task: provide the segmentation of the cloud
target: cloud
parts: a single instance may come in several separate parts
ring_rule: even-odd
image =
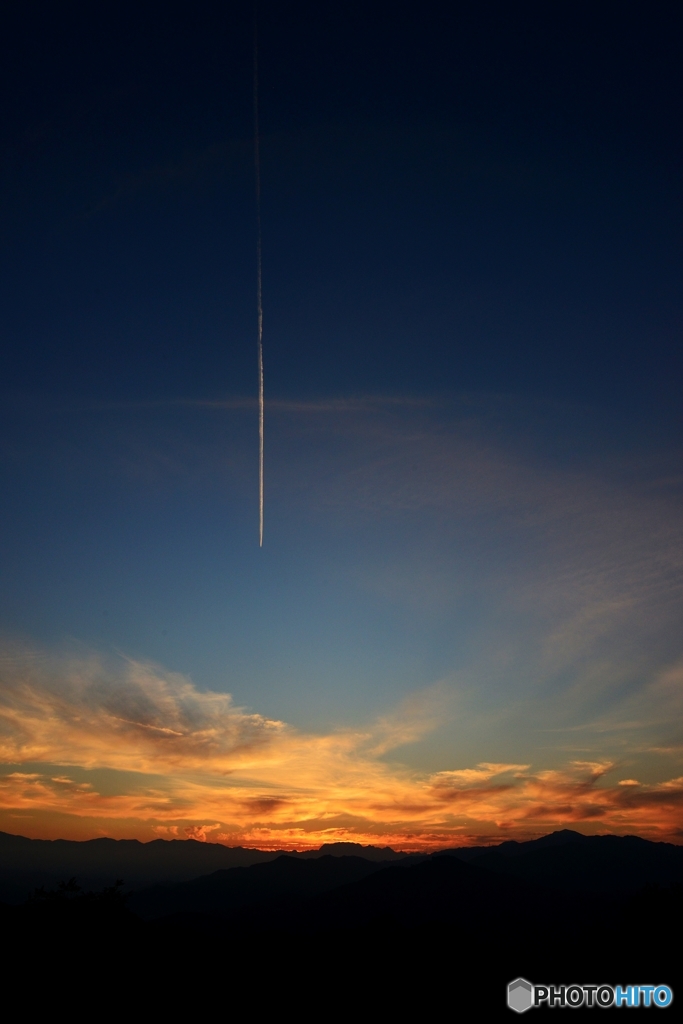
[[[67,833],[72,822],[88,822],[93,835],[124,828],[141,838],[181,836],[266,847],[306,847],[337,839],[390,843],[406,849],[432,848],[489,837],[531,836],[569,825],[668,838],[675,836],[683,818],[683,777],[648,785],[618,777],[618,766],[606,761],[574,761],[539,771],[529,764],[485,762],[428,773],[387,760],[388,753],[425,736],[454,705],[447,689],[436,687],[415,696],[365,728],[312,734],[236,707],[227,694],[201,692],[185,677],[132,661],[107,664],[95,656],[83,659],[49,657],[13,648],[0,657],[0,752],[7,771],[0,775],[0,818],[7,829],[13,815],[31,813]],[[99,775],[104,770],[115,773],[119,786],[102,787]],[[136,773],[133,786],[126,773]]]
[[[252,750],[268,746],[274,735],[285,729],[282,723],[236,709],[229,694],[202,693],[187,679],[175,673],[161,673],[151,666],[133,661],[123,661],[120,667],[107,666],[95,656],[86,660],[41,658],[17,650],[0,655],[0,761],[15,763],[43,761],[156,772],[170,770],[181,764],[185,770],[211,764],[216,771],[228,771],[250,758]]]
[[[491,778],[512,772],[518,773],[530,769],[529,765],[482,763],[473,768],[438,772],[434,777],[434,784],[445,792],[460,791],[477,783],[487,782]]]
[[[187,838],[206,843],[208,834],[221,828],[220,822],[212,825],[205,824],[203,825],[189,826],[184,829],[184,832]]]

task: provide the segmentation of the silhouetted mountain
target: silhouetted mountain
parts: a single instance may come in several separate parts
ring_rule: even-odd
[[[118,878],[124,878],[127,890],[161,882],[179,882],[221,869],[259,863],[274,859],[279,854],[187,840],[155,840],[145,844],[135,840],[118,840],[102,838],[82,842],[63,840],[45,840],[31,839],[0,832],[0,900],[14,904],[25,900],[33,890],[42,886],[49,889],[74,876],[83,889],[95,889],[110,885]]]
[[[123,878],[128,891],[158,884],[182,882],[221,870],[268,862],[280,857],[284,851],[264,851],[191,840],[155,840],[144,844],[136,840],[118,840],[102,838],[82,842],[65,840],[38,840],[0,832],[0,901],[14,904],[23,903],[36,888],[54,889],[63,881],[75,877],[83,890],[99,889],[112,884],[116,878]],[[383,850],[351,843],[327,844],[319,850],[288,855],[306,859],[314,859],[327,855],[341,857],[349,854],[372,861],[398,859],[405,856],[387,848]]]
[[[536,840],[522,843],[510,841],[494,847],[463,848],[444,851],[438,856],[450,856],[490,870],[558,890],[610,893],[634,891],[648,885],[666,886],[683,883],[683,847],[665,843],[654,843],[635,836],[586,836],[570,830],[562,830]]]
[[[156,887],[133,894],[128,906],[145,920],[181,926],[207,931],[224,929],[241,934],[277,931],[301,936],[327,932],[336,934],[378,927],[402,930],[456,928],[481,939],[512,926],[519,940],[534,945],[535,936],[561,928],[565,940],[590,920],[609,930],[626,902],[654,900],[642,892],[675,892],[671,887],[683,881],[683,848],[624,837],[585,837],[565,831],[536,842],[481,849],[465,860],[457,851],[425,857],[405,857],[392,863],[324,856],[313,860],[283,856],[269,863],[224,871],[180,885]]]
[[[2,934],[12,936],[11,955],[3,964],[7,977],[38,978],[46,991],[82,991],[71,977],[86,978],[100,1000],[100,992],[123,1013],[138,1002],[138,991],[148,992],[147,1010],[202,1007],[206,989],[276,1013],[286,1001],[307,1014],[338,1005],[345,1014],[360,1006],[365,1012],[442,1013],[445,999],[454,1012],[476,1017],[505,1012],[506,983],[519,975],[537,983],[679,984],[680,964],[674,929],[683,912],[683,887],[647,884],[652,874],[678,871],[682,849],[629,838],[581,837],[565,831],[534,842],[389,861],[324,854],[316,858],[285,855],[266,862],[222,870],[188,882],[155,886],[126,897],[118,888],[87,894],[67,885],[20,906],[0,906]],[[608,862],[622,881],[616,888],[604,868]],[[594,889],[600,878],[608,885],[603,891]]]
[[[239,907],[259,906],[259,921],[264,922],[264,907],[275,900],[280,915],[282,901],[301,901],[382,871],[382,877],[365,883],[368,890],[350,916],[358,923],[366,920],[381,885],[393,885],[387,904],[377,904],[376,915],[388,913],[389,904],[400,921],[446,920],[455,913],[445,889],[431,889],[427,879],[440,878],[456,892],[462,916],[475,890],[477,907],[485,907],[490,899],[513,901],[524,891],[524,905],[532,906],[535,921],[546,902],[557,903],[557,893],[566,894],[572,906],[576,906],[576,894],[584,894],[589,901],[597,893],[610,897],[652,886],[683,885],[683,847],[651,842],[634,837],[588,836],[566,830],[526,843],[508,842],[499,846],[446,851],[429,857],[394,855],[394,862],[338,856],[346,844],[336,844],[337,856],[325,855],[325,846],[316,855],[281,856],[269,863],[223,871],[180,885],[160,886],[133,894],[130,907],[146,920],[183,912],[217,916],[229,915]],[[339,916],[330,903],[315,927],[321,927],[326,913],[335,927],[347,927],[350,920]],[[417,885],[420,896],[409,897],[409,885]],[[387,871],[391,863],[397,865],[394,871]]]
[[[349,842],[338,842],[330,844],[324,844],[317,850],[298,853],[296,856],[303,859],[312,859],[329,855],[336,857],[360,857],[371,861],[386,862],[402,860],[408,857],[414,857],[415,855],[398,852],[389,847],[364,846],[360,844]]]
[[[260,920],[266,907],[281,909],[285,905],[291,905],[364,878],[386,867],[386,863],[357,857],[323,855],[322,857],[306,859],[283,855],[269,863],[220,871],[179,885],[169,886],[157,886],[132,894],[129,903],[131,910],[146,920],[179,913],[191,913],[225,917],[245,907],[249,907],[251,917],[257,912]]]
[[[155,840],[149,843],[103,838],[84,842],[35,840],[0,832],[0,901],[21,904],[36,887],[54,888],[73,876],[84,890],[108,887],[118,878],[124,878],[127,891],[185,882],[222,871],[272,862],[283,855],[283,851],[263,851],[188,840]],[[647,885],[683,884],[683,847],[652,842],[632,836],[585,836],[567,829],[529,842],[509,841],[494,847],[454,848],[432,856],[452,858],[549,889],[610,893],[635,890]],[[285,855],[303,862],[331,857],[337,859],[359,858],[375,864],[416,863],[423,856],[401,854],[389,848],[364,847],[353,843],[324,844],[319,850]]]

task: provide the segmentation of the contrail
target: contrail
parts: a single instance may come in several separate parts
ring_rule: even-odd
[[[259,547],[263,545],[264,510],[264,383],[262,333],[263,328],[262,291],[262,250],[261,217],[260,158],[258,103],[258,21],[257,16],[258,10],[256,2],[254,8],[254,48],[253,71],[254,119],[254,150],[257,224],[257,332],[259,431]]]

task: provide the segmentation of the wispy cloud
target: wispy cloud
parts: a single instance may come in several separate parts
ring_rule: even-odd
[[[10,763],[43,761],[146,771],[168,771],[180,764],[186,769],[202,767],[209,763],[218,771],[228,771],[258,747],[268,747],[274,735],[283,731],[284,724],[236,709],[229,694],[201,693],[184,677],[171,673],[161,674],[152,667],[133,661],[123,662],[123,669],[111,671],[96,657],[80,661],[25,656],[15,651],[0,656],[0,759]]]
[[[310,734],[235,707],[227,694],[202,693],[185,677],[128,660],[113,668],[95,657],[79,660],[38,656],[16,649],[5,652],[0,663],[0,754],[8,769],[0,778],[0,812],[4,829],[19,830],[35,815],[59,820],[61,831],[78,831],[85,819],[96,833],[125,828],[142,838],[165,834],[274,847],[309,846],[335,838],[389,842],[405,848],[430,848],[489,837],[536,835],[568,823],[596,830],[633,831],[662,838],[677,834],[683,810],[683,777],[648,786],[619,776],[613,764],[575,761],[540,771],[527,764],[487,762],[424,774],[387,759],[389,752],[428,734],[451,698],[437,689],[404,702],[397,710],[362,729]],[[95,768],[122,773],[117,791],[101,792]],[[136,772],[136,786],[128,784],[124,772]]]

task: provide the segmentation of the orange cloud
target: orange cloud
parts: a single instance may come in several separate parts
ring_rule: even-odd
[[[220,822],[213,825],[207,825],[189,826],[184,829],[185,834],[187,838],[196,840],[202,842],[207,842],[207,834],[208,834],[221,828]]]
[[[486,762],[433,773],[421,773],[385,759],[388,752],[429,733],[438,718],[439,691],[409,701],[365,730],[342,730],[324,735],[306,733],[235,707],[229,695],[199,692],[186,678],[131,661],[116,672],[95,658],[84,661],[54,661],[16,652],[0,661],[0,759],[9,767],[0,777],[0,828],[32,834],[128,834],[143,838],[181,836],[268,848],[302,848],[342,839],[420,849],[514,837],[526,838],[569,825],[593,831],[633,832],[658,838],[679,837],[683,816],[683,777],[645,786],[629,778],[609,782],[616,769],[611,763],[573,761],[549,770],[535,770],[528,764]]]

